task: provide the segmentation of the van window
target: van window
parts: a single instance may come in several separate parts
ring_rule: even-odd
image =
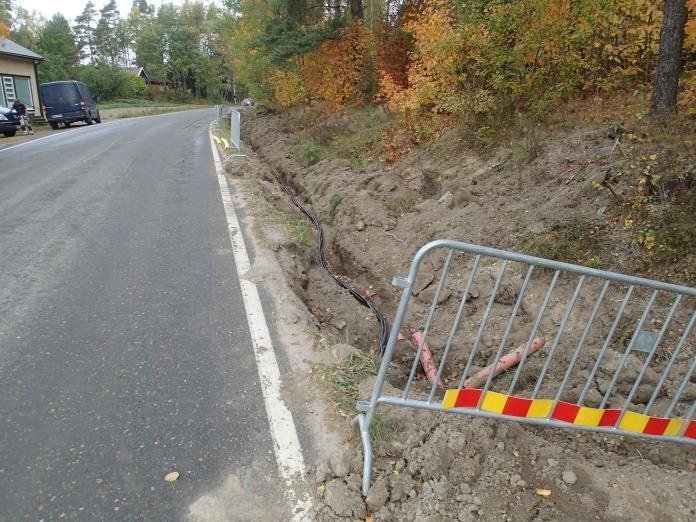
[[[77,84],[79,89],[82,96],[86,101],[93,102],[93,99],[90,92],[88,87],[84,83],[78,82]]]
[[[67,103],[65,102],[73,103],[77,97],[77,90],[74,83],[60,83],[58,84],[48,85],[42,86],[42,95],[45,103],[49,104],[62,103]]]

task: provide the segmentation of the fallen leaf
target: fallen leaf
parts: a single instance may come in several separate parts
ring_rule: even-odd
[[[318,485],[316,489],[319,494],[323,493],[325,489],[325,485]]]
[[[520,455],[521,454],[517,451],[514,451],[512,452],[515,457],[519,457]]]
[[[374,518],[373,515],[367,515],[365,521],[366,522],[374,522]]]
[[[168,482],[173,482],[179,479],[180,475],[178,471],[174,471],[169,473],[164,476],[164,480]]]
[[[545,489],[536,489],[536,494],[543,497],[550,497],[552,493],[551,490]]]

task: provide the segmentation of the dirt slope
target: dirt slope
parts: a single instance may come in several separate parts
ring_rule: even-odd
[[[304,129],[288,125],[286,114],[246,114],[242,136],[255,153],[253,176],[268,200],[290,215],[294,212],[276,183],[281,178],[320,216],[327,236],[327,262],[353,286],[369,293],[391,321],[401,292],[390,285],[393,275],[405,275],[414,253],[429,240],[444,238],[509,249],[536,244],[558,226],[569,236],[575,262],[619,270],[639,267],[640,253],[632,246],[630,230],[615,226],[619,218],[611,212],[616,202],[610,190],[597,190],[611,170],[628,159],[615,155],[615,140],[606,137],[606,126],[582,125],[531,143],[526,139],[480,154],[455,132],[445,133],[433,146],[415,149],[396,165],[374,162],[360,168],[343,159],[323,159],[310,166],[301,143],[320,126],[340,125],[334,121],[309,124]],[[394,433],[378,447],[374,488],[365,505],[359,494],[360,452],[357,444],[317,471],[321,519],[361,518],[373,512],[378,520],[693,520],[696,515],[696,453],[692,447],[416,412],[383,409]],[[275,249],[294,289],[331,337],[374,353],[377,345],[377,327],[370,314],[336,286],[315,261],[310,230],[302,230],[296,243],[279,243]],[[613,284],[608,290],[562,398],[575,402],[588,381],[586,405],[598,407],[649,294],[638,290],[599,369],[587,380],[626,288]],[[527,267],[511,264],[505,272],[472,366],[473,372],[491,363],[522,286]],[[563,343],[549,369],[539,395],[552,397],[565,373],[575,345],[601,291],[600,281],[588,281],[578,294]],[[455,255],[428,338],[439,361],[462,293],[462,281],[473,262],[470,257]],[[481,262],[453,346],[469,346],[475,342],[501,263]],[[424,324],[446,255],[437,251],[425,259],[402,330],[411,332]],[[551,274],[540,269],[531,277],[510,330],[510,345],[525,343],[551,280]],[[647,402],[695,304],[686,299],[664,334],[664,352],[649,365],[632,402]],[[577,279],[563,275],[538,330],[549,347],[576,288]],[[655,396],[655,412],[665,411],[696,351],[692,334],[674,365],[675,372]],[[630,354],[616,381],[608,407],[621,407],[644,362],[642,356]],[[390,387],[404,388],[413,360],[413,346],[405,341],[399,345],[388,378]],[[467,360],[467,352],[454,348],[442,373],[446,387],[455,387]],[[517,390],[527,394],[544,361],[531,358],[521,373]],[[659,330],[670,302],[659,299],[645,324]],[[696,383],[693,376],[674,411],[684,415],[696,397]],[[426,397],[431,385],[418,372],[411,396]],[[496,390],[504,392],[512,376],[496,379]],[[367,399],[372,388],[364,384],[360,397]],[[580,240],[572,237],[573,227],[583,228]],[[536,493],[538,488],[552,491],[548,497]]]

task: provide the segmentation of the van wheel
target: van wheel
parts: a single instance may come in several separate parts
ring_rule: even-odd
[[[72,127],[71,126],[71,122],[64,122],[65,129],[66,128]]]
[[[95,118],[95,122],[98,124],[100,124],[102,120],[101,121],[101,116],[99,112],[97,112],[97,117]]]
[[[92,125],[94,122],[91,116],[91,113],[88,113],[87,117],[86,117],[85,121],[87,125]]]
[[[50,122],[50,125],[53,130],[57,130],[58,128],[59,127],[57,122]]]
[[[14,130],[6,130],[1,133],[3,133],[5,137],[9,138],[15,136],[16,132],[16,130],[12,129]]]

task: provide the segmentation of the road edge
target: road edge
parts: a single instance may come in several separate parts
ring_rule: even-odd
[[[235,209],[227,180],[223,171],[219,153],[214,142],[212,129],[215,122],[211,122],[208,129],[209,140],[227,223],[233,253],[237,269],[245,311],[249,328],[267,416],[279,473],[286,485],[286,496],[292,508],[292,521],[308,520],[312,507],[312,502],[309,496],[298,492],[298,483],[306,472],[303,454],[293,417],[282,397],[280,371],[256,283],[244,278],[251,267],[246,247]]]

